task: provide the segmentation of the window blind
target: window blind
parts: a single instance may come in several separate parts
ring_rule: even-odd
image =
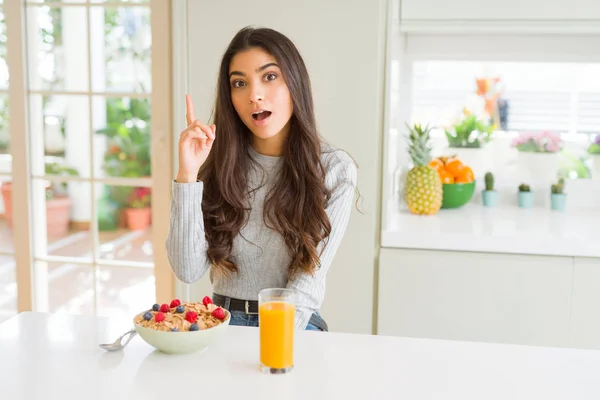
[[[437,127],[447,126],[459,115],[462,109],[475,94],[476,89],[475,78],[500,76],[502,87],[502,98],[508,102],[508,116],[507,129],[517,131],[536,131],[549,130],[561,133],[582,133],[595,134],[600,133],[600,64],[537,63],[446,61],[420,61],[414,63],[412,81],[412,116],[414,121]]]

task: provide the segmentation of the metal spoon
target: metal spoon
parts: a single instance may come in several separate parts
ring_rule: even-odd
[[[121,336],[113,343],[107,344],[101,344],[98,346],[108,351],[115,351],[123,349],[137,334],[136,330],[132,329]],[[122,340],[129,335],[128,339],[123,343],[121,343]]]

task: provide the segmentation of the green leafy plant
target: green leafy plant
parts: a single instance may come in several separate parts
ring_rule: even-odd
[[[150,153],[150,106],[148,99],[107,99],[107,127],[95,132],[108,137],[108,148],[104,157],[104,169],[109,176],[126,177],[141,177],[150,176],[151,172]]]
[[[46,157],[45,164],[45,175],[72,176],[78,176],[79,174],[77,170],[67,165],[63,159],[58,157]],[[50,199],[58,197],[63,197],[67,196],[67,182],[53,182],[46,188],[46,198]]]
[[[588,148],[588,153],[594,155],[600,155],[600,134],[598,135],[597,135],[593,143],[590,144]]]
[[[453,126],[450,130],[446,129],[445,132],[450,148],[479,148],[491,140],[491,135],[493,130],[493,126],[484,122],[472,114],[467,114],[463,120]]]

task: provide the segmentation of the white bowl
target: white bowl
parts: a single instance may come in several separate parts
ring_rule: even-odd
[[[227,310],[223,309],[226,315],[226,319],[218,325],[204,330],[175,332],[167,331],[160,331],[144,327],[135,323],[136,318],[143,315],[147,310],[140,313],[133,320],[135,329],[141,338],[147,343],[162,352],[172,354],[181,354],[198,352],[203,350],[220,338],[224,335],[231,319],[231,315]]]

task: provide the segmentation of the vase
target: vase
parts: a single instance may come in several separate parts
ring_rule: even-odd
[[[53,238],[63,237],[68,235],[71,215],[71,211],[73,202],[71,198],[67,196],[60,196],[51,198],[46,200],[46,222],[47,236]],[[4,204],[4,214],[10,228],[13,226],[13,218],[12,183],[6,182],[1,185],[2,196]]]
[[[5,182],[0,185],[0,190],[1,190],[4,208],[4,215],[8,223],[8,227],[12,227],[12,183],[9,182]]]
[[[559,167],[560,155],[559,153],[547,153],[525,152],[519,152],[517,158],[517,164],[518,172],[522,179],[534,182],[540,182],[548,183],[556,180]]]
[[[482,193],[482,197],[483,205],[486,207],[492,207],[497,205],[498,201],[498,192],[494,190],[483,190]]]
[[[591,178],[594,180],[599,180],[600,182],[600,155],[596,154],[592,155],[590,155],[591,163]]]
[[[69,231],[70,217],[72,205],[72,199],[67,196],[62,196],[49,199],[46,202],[47,235],[50,237],[62,237],[67,236]]]
[[[127,221],[127,225],[130,230],[143,230],[147,229],[150,224],[150,220],[151,210],[149,206],[144,208],[129,208],[125,209],[125,212]]]
[[[563,193],[564,194],[558,194],[552,193],[551,196],[551,208],[552,210],[564,212],[566,208],[566,203],[567,195]]]
[[[556,182],[559,168],[560,157],[560,153],[524,152],[518,152],[517,161],[517,174],[521,182],[525,182],[530,186],[533,191],[547,191],[552,184]],[[544,208],[549,207],[550,199],[546,196],[539,196],[535,201],[537,205]]]
[[[534,193],[532,192],[518,192],[518,206],[521,208],[532,208],[534,203]]]

